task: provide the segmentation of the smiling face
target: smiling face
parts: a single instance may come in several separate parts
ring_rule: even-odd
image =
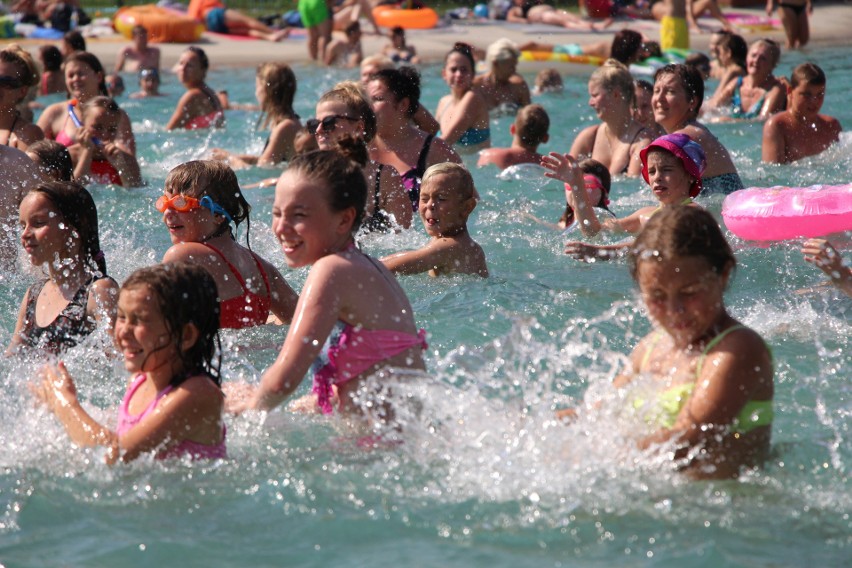
[[[66,85],[72,98],[76,98],[84,100],[100,95],[99,88],[104,78],[102,73],[97,73],[89,66],[79,61],[70,61],[65,66],[65,73]]]
[[[688,97],[680,78],[676,75],[667,73],[659,76],[655,82],[652,100],[655,121],[669,133],[674,131],[691,118],[694,112],[695,102]]]
[[[171,368],[178,360],[178,350],[168,329],[157,299],[149,286],[140,285],[129,288],[122,288],[119,295],[114,332],[114,342],[123,356],[126,370],[132,373],[151,372]]]
[[[334,142],[346,135],[353,136],[363,135],[364,127],[363,121],[357,118],[347,104],[336,100],[328,100],[318,104],[316,108],[316,119],[320,121],[330,117],[338,117],[332,130],[327,130],[320,124],[315,134],[319,148],[324,150],[334,148]]]
[[[19,221],[21,229],[21,244],[31,263],[35,266],[40,266],[46,263],[52,263],[56,266],[64,259],[78,258],[81,253],[82,247],[79,237],[75,237],[73,230],[67,223],[59,211],[45,194],[35,191],[26,195],[19,206]]]
[[[298,171],[286,170],[279,179],[276,188],[272,211],[272,230],[281,245],[288,266],[292,268],[310,265],[326,255],[342,250],[350,241],[355,209],[350,209],[339,212],[332,211],[329,201],[330,188],[318,181],[310,178]]]
[[[678,347],[683,348],[707,335],[725,314],[723,296],[730,273],[730,267],[721,274],[716,273],[704,257],[689,256],[660,261],[654,260],[641,260],[637,265],[637,281],[650,318],[667,332]]]
[[[775,62],[773,62],[772,50],[769,46],[759,43],[754,43],[747,53],[746,64],[747,72],[749,75],[762,76],[771,74],[775,66]]]
[[[648,182],[655,196],[663,205],[676,205],[682,203],[689,195],[690,188],[694,180],[687,172],[680,159],[666,150],[652,149],[647,156]]]
[[[221,216],[217,217],[207,207],[199,207],[190,211],[181,212],[171,208],[166,209],[163,213],[163,221],[169,232],[170,238],[173,244],[185,242],[204,242],[220,228],[221,223],[226,222]],[[163,192],[169,199],[175,195],[167,190]]]
[[[474,72],[471,66],[469,59],[461,53],[453,52],[447,58],[442,73],[442,77],[451,89],[465,92],[470,89],[473,80]]]
[[[445,174],[438,174],[430,177],[422,184],[421,189],[418,210],[426,231],[431,237],[436,238],[455,235],[465,230],[467,218],[475,206],[475,200],[471,197],[465,199],[456,188],[454,176]]]

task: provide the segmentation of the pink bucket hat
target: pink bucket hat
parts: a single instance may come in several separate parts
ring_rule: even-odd
[[[674,133],[659,137],[639,152],[642,163],[642,174],[645,181],[649,183],[647,156],[650,150],[656,147],[668,151],[680,159],[686,171],[695,180],[690,188],[689,195],[694,198],[699,194],[702,188],[701,177],[706,168],[706,159],[705,154],[701,146],[687,135],[682,133]]]

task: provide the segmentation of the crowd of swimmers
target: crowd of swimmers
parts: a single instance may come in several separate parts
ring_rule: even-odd
[[[586,261],[625,257],[655,329],[639,343],[614,387],[627,388],[638,376],[651,376],[661,386],[658,400],[640,402],[652,432],[636,441],[643,448],[674,445],[679,466],[697,476],[732,477],[766,457],[773,418],[773,362],[761,337],[728,314],[723,297],[737,262],[716,220],[700,206],[705,196],[743,188],[729,151],[700,121],[705,93],[702,69],[688,64],[669,64],[656,71],[653,84],[634,81],[628,67],[646,43],[634,32],[617,34],[608,54],[614,57],[595,70],[588,82],[589,103],[600,121],[578,133],[568,153],[539,154],[538,147],[548,141],[551,123],[544,104],[531,104],[531,90],[517,70],[518,47],[504,39],[485,50],[488,72],[476,76],[476,49],[457,42],[446,55],[441,74],[449,89],[433,115],[420,104],[420,75],[413,66],[398,67],[386,54],[364,59],[360,82],[344,81],[318,97],[314,117],[303,122],[293,109],[298,79],[286,63],[262,63],[256,73],[256,102],[269,136],[261,155],[247,155],[243,149],[214,149],[208,157],[174,166],[154,203],[172,243],[159,265],[137,269],[121,286],[110,277],[99,237],[97,207],[83,183],[143,184],[130,119],[106,90],[107,74],[97,57],[83,50],[66,53],[61,69],[68,99],[44,108],[35,124],[25,118],[31,89],[58,90],[55,69],[39,72],[27,51],[13,46],[0,51],[0,160],[6,173],[1,204],[6,218],[18,218],[23,256],[46,273],[23,297],[7,356],[59,355],[101,329],[110,332],[130,377],[115,429],[99,424],[80,403],[74,381],[63,364],[46,366],[31,390],[60,420],[77,446],[107,445],[110,460],[131,460],[142,454],[220,458],[226,456],[224,413],[272,409],[289,400],[292,407],[387,422],[394,418],[389,403],[358,405],[373,376],[385,381],[425,370],[426,333],[416,327],[413,309],[395,274],[490,276],[487,254],[471,235],[467,221],[481,199],[461,156],[478,152],[480,167],[536,164],[565,185],[565,201],[553,209],[562,229],[576,227],[585,239],[606,231],[631,235],[617,244],[568,242],[564,252]],[[798,65],[787,82],[771,76],[781,51],[774,42],[758,39],[741,59],[737,42],[720,41],[709,72],[728,82],[713,97],[715,104],[741,107],[752,120],[765,119],[763,159],[785,163],[818,154],[838,139],[840,125],[820,112],[827,78],[815,63]],[[282,168],[284,173],[267,181],[275,186],[271,225],[288,268],[311,267],[299,295],[272,260],[263,258],[249,248],[251,210],[233,169],[257,165]],[[235,383],[221,376],[220,329],[243,329],[269,323],[290,324],[279,354],[257,384]],[[224,123],[226,106],[205,80],[209,64],[203,49],[191,46],[180,55],[175,74],[185,88],[165,129],[215,129]],[[408,229],[416,213],[430,239],[424,247],[373,259],[356,244],[356,235]],[[133,46],[120,51],[116,71],[137,69],[145,96],[157,96],[157,86],[144,83],[159,76],[159,51],[146,45],[144,29],[136,29]],[[608,207],[613,176],[642,176],[656,203],[617,218]],[[852,276],[836,249],[826,240],[809,240],[802,252],[848,293]],[[515,112],[510,148],[491,148],[490,112]],[[399,61],[412,61],[417,54],[401,40],[388,51]],[[294,404],[290,400],[307,375],[313,378],[312,394]],[[558,420],[572,420],[595,407],[559,410]],[[11,266],[18,251],[4,242],[0,253]],[[244,225],[245,245],[235,237]]]

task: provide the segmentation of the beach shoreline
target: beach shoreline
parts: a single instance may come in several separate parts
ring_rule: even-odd
[[[519,44],[532,41],[560,44],[571,43],[585,44],[611,39],[617,31],[629,27],[654,40],[659,39],[659,25],[656,21],[636,20],[618,20],[604,32],[584,32],[540,25],[522,25],[491,21],[481,22],[457,22],[447,27],[424,30],[411,30],[407,32],[409,42],[415,46],[424,63],[440,62],[453,43],[460,40],[483,49],[497,39],[505,37]],[[303,30],[295,30],[294,36],[277,43],[230,37],[219,34],[204,33],[201,40],[195,44],[203,48],[209,57],[212,67],[251,67],[267,61],[282,61],[292,64],[314,64],[308,57]],[[845,0],[831,5],[817,4],[811,18],[811,41],[805,50],[812,47],[841,46],[852,44],[849,34],[852,24],[852,2]],[[117,33],[105,37],[87,38],[88,50],[98,56],[108,71],[113,69],[118,50],[131,42]],[[740,27],[740,32],[749,43],[759,37],[769,37],[784,44],[785,37],[782,28],[767,30],[757,26]],[[189,44],[164,44],[156,44],[162,52],[162,67],[170,68]],[[389,40],[384,37],[364,33],[362,43],[365,56],[379,52]],[[707,50],[710,33],[691,34],[691,48],[703,51]],[[735,8],[724,11],[755,18],[766,18],[765,10],[755,8]],[[55,42],[27,39],[10,39],[1,43],[17,42],[33,52],[41,45]],[[588,66],[567,65],[559,70],[568,73],[588,73]],[[717,21],[704,18],[700,24],[713,29],[720,27]]]

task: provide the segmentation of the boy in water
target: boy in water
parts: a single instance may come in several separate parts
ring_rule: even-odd
[[[387,268],[396,274],[415,274],[428,271],[432,277],[451,273],[470,274],[489,277],[484,250],[470,237],[466,224],[469,216],[475,207],[478,197],[471,174],[461,165],[447,162],[433,165],[426,170],[422,180],[419,204],[419,213],[431,241],[421,249],[394,254],[381,259]]]
[[[337,39],[333,41],[326,47],[325,54],[325,65],[337,65],[349,68],[355,68],[360,66],[363,56],[360,25],[357,21],[349,24],[345,30],[346,40]]]
[[[513,136],[512,145],[508,148],[491,148],[481,151],[478,163],[479,167],[491,164],[498,166],[501,170],[513,165],[524,163],[530,163],[541,164],[542,155],[537,152],[538,145],[548,142],[549,136],[548,132],[550,123],[547,111],[540,105],[534,104],[523,107],[518,113],[514,122],[510,127],[510,132]]]
[[[830,116],[819,114],[825,98],[826,76],[820,67],[812,63],[803,63],[793,70],[788,89],[789,109],[774,115],[765,123],[763,133],[762,160],[765,162],[785,164],[819,154],[839,140],[839,135],[842,129],[838,120]]]
[[[159,70],[160,66],[160,49],[148,46],[148,34],[146,28],[140,25],[135,25],[132,30],[132,34],[133,44],[125,47],[121,49],[116,60],[115,73],[123,71],[135,72],[143,68],[151,68]]]

